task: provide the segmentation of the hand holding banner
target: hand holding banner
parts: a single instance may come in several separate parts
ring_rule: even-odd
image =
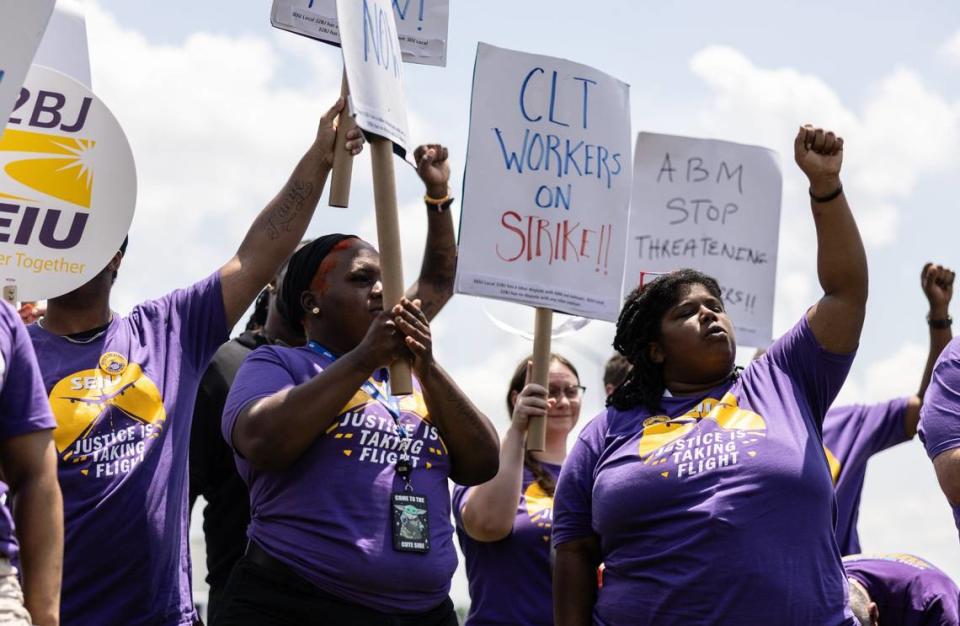
[[[402,72],[399,45],[390,0],[337,0],[337,9],[340,22],[344,65],[350,87],[352,110],[361,129],[376,136],[370,138],[374,185],[374,195],[385,310],[399,303],[404,293],[404,289],[393,157],[393,152],[405,155],[408,140],[406,106],[403,95]],[[396,361],[390,368],[391,392],[397,395],[412,393],[410,368],[407,362]]]

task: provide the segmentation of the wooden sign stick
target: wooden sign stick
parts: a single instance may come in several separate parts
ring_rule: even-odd
[[[532,382],[549,389],[548,383],[551,354],[552,310],[546,308],[536,307],[535,312],[534,347],[533,352]],[[526,440],[526,449],[532,451],[543,451],[545,447],[546,421],[545,417],[530,418]]]
[[[347,131],[356,127],[355,119],[348,112],[349,105],[348,101],[349,89],[346,71],[344,68],[341,87],[341,95],[345,100],[344,108],[338,117],[338,123],[335,143],[333,164],[329,197],[329,207],[347,208],[349,204],[350,189],[352,176],[353,156],[345,148]]]
[[[388,310],[400,302],[405,290],[403,274],[395,180],[392,142],[382,137],[377,137],[370,140],[376,221],[380,259],[384,309]],[[404,395],[412,393],[411,372],[409,362],[399,359],[390,366],[390,387],[392,395]]]

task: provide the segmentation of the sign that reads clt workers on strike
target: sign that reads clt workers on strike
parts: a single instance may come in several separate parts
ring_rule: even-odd
[[[390,0],[337,0],[337,13],[339,17],[342,52],[350,90],[351,114],[355,116],[357,125],[363,130],[386,138],[393,142],[395,150],[401,157],[406,154],[408,143],[407,114],[403,88],[401,55],[394,16]]]
[[[449,0],[392,0],[399,41],[404,61],[411,63],[446,66],[446,45],[449,15]],[[271,23],[275,27],[339,46],[340,38],[335,0],[274,0],[271,12]]]
[[[633,193],[625,286],[628,291],[638,285],[643,272],[661,273],[683,268],[697,269],[717,279],[722,290],[724,303],[736,327],[738,344],[749,346],[765,346],[771,341],[782,185],[782,177],[777,153],[769,149],[721,141],[640,132],[636,145]]]
[[[123,241],[132,220],[136,196],[136,173],[131,149],[118,122],[100,100],[76,80],[42,66],[32,66],[0,142],[0,282],[15,281],[21,301],[38,300],[65,294],[91,279],[106,266]]]
[[[0,0],[0,134],[2,134],[6,120],[15,103],[54,8],[55,0]]]
[[[474,77],[456,285],[457,292],[510,301],[598,319],[615,320],[619,310],[624,263],[631,177],[629,85],[590,67],[560,59],[502,49],[481,43],[478,47]]]

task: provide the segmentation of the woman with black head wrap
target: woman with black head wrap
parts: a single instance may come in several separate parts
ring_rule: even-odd
[[[223,435],[235,450],[238,468],[250,490],[251,516],[248,553],[238,564],[227,586],[225,605],[216,624],[317,624],[454,626],[457,622],[448,594],[457,559],[453,548],[448,478],[467,486],[484,482],[497,473],[498,447],[495,430],[433,358],[429,317],[447,297],[427,271],[399,305],[384,308],[379,255],[371,245],[352,235],[330,234],[309,243],[291,257],[280,289],[280,308],[290,325],[303,327],[308,343],[303,348],[263,347],[254,352],[242,366],[228,397],[223,418]],[[440,146],[417,149],[416,158],[431,199],[446,195],[446,151]],[[399,398],[390,393],[387,367],[398,358],[412,361],[415,393]],[[444,192],[428,185],[439,168]]]

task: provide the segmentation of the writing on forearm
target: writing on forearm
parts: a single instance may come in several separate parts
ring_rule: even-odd
[[[308,181],[294,180],[285,191],[278,205],[267,215],[267,235],[272,240],[278,239],[281,232],[290,232],[290,225],[302,211],[305,202],[314,190],[314,184]]]

